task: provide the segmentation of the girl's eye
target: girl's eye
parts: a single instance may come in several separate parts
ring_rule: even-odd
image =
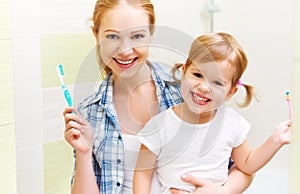
[[[198,78],[203,78],[203,75],[200,73],[193,73],[194,76]]]
[[[119,37],[117,35],[113,34],[110,34],[106,36],[108,39],[118,39]]]
[[[136,34],[132,36],[132,39],[141,39],[145,37],[144,35],[140,34]]]
[[[218,81],[213,81],[214,84],[218,86],[224,86],[224,84],[222,82]]]

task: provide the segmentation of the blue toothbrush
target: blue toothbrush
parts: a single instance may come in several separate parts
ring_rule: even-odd
[[[63,79],[64,73],[62,64],[58,65],[56,69],[57,69],[57,73],[60,80],[62,89],[63,89],[65,98],[69,106],[72,107],[73,105],[70,93],[68,89],[67,89]]]

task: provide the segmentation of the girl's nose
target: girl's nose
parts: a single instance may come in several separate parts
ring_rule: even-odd
[[[205,81],[201,82],[198,86],[198,87],[201,91],[205,91],[206,92],[210,90],[209,85],[207,81]]]

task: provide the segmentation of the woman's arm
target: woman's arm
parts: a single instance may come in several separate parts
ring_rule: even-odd
[[[84,119],[81,116],[77,111],[75,115],[73,112],[73,108],[67,107],[63,113],[65,120],[65,131],[64,133],[66,141],[76,150],[76,164],[74,178],[72,188],[72,194],[80,194],[84,193],[95,194],[99,194],[99,189],[95,177],[92,162],[92,157],[93,135],[93,130],[89,123]]]
[[[96,181],[92,164],[92,158],[91,154],[87,153],[76,153],[76,165],[75,172],[72,189],[71,192],[73,194],[80,194],[84,193],[95,194],[99,194],[100,192],[97,184]]]
[[[184,175],[180,178],[184,181],[192,184],[196,186],[196,190],[192,193],[195,194],[240,194],[246,190],[248,188],[252,181],[254,176],[252,175],[250,176],[240,171],[234,166],[232,166],[229,172],[228,179],[226,183],[223,186],[217,185],[203,178],[198,177],[191,175]],[[181,190],[171,189],[171,194],[192,194]]]
[[[143,193],[144,194],[148,194],[150,193],[152,178],[154,170],[157,157],[154,153],[150,151],[147,147],[142,144],[141,145],[140,150],[134,173],[133,182],[133,193],[135,194],[139,194]]]

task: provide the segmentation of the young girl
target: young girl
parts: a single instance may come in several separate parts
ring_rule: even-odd
[[[228,161],[231,155],[238,169],[247,174],[252,174],[264,166],[284,144],[291,143],[291,121],[286,121],[279,124],[271,137],[255,150],[251,150],[246,140],[247,135],[250,129],[250,125],[242,116],[232,109],[225,106],[225,102],[229,100],[236,92],[239,86],[246,88],[247,96],[245,102],[239,105],[243,107],[249,105],[253,96],[253,90],[252,86],[242,83],[240,79],[247,66],[247,59],[245,53],[238,43],[231,35],[224,33],[215,33],[198,37],[193,43],[185,65],[175,65],[175,70],[182,66],[181,92],[184,102],[178,105],[174,106],[152,118],[138,134],[138,138],[142,142],[134,176],[134,194],[149,193],[153,171],[157,168],[162,193],[168,193],[171,188],[194,192],[194,186],[181,181],[179,176],[183,174],[192,174],[196,176],[206,178],[220,185],[226,183],[228,170]]]

